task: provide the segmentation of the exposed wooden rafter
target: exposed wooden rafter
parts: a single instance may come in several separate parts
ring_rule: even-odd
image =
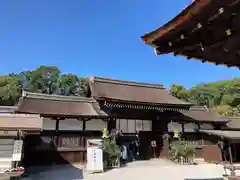
[[[163,105],[161,106],[155,106],[140,104],[131,104],[125,103],[111,102],[105,101],[104,104],[105,107],[112,108],[120,108],[137,109],[141,109],[157,111],[161,112],[168,111],[179,111],[179,112],[188,110],[188,108],[184,109],[184,108],[171,107],[167,107]]]
[[[216,1],[208,0],[199,0],[194,2],[173,19],[163,26],[152,32],[143,36],[142,38],[148,45],[154,45],[154,50],[157,55],[170,53],[174,53],[174,55],[184,55],[189,59],[198,58],[203,62],[211,62],[217,64],[224,64],[228,66],[235,66],[240,67],[238,50],[240,50],[240,46],[234,41],[238,41],[240,32],[240,23],[239,25],[240,15],[239,11],[240,7],[240,0],[227,0],[229,1],[221,0]]]
[[[218,16],[214,15],[214,18],[204,23],[201,22],[197,23],[196,21],[194,28],[187,31],[181,34],[176,34],[175,37],[169,37],[170,39],[162,41],[161,39],[154,42],[157,46],[156,50],[161,54],[176,52],[182,49],[185,49],[194,48],[202,43],[205,46],[211,46],[217,43],[220,43],[224,41],[229,38],[229,36],[235,35],[240,33],[239,31],[240,29],[239,25],[239,21],[240,15],[232,12],[237,12],[238,9],[240,9],[240,0],[239,1],[239,2],[234,8],[230,8],[224,12],[224,14],[217,13]],[[171,42],[170,46],[169,42]]]

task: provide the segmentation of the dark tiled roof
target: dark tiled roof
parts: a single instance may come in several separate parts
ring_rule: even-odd
[[[228,121],[228,119],[220,118],[222,117],[213,113],[209,112],[208,108],[205,106],[194,106],[192,107],[191,107],[189,111],[183,111],[182,114],[192,120],[205,122],[210,122],[223,123],[227,123]]]
[[[180,100],[174,97],[169,94],[167,89],[163,88],[158,84],[138,83],[137,82],[125,81],[109,79],[105,78],[95,77],[91,76],[93,77],[90,77],[90,88],[92,93],[92,97],[93,97],[99,100],[99,99],[116,101],[130,103],[136,103],[152,105],[172,106],[185,107],[189,107],[192,105],[191,104]]]
[[[65,116],[69,117],[78,116],[108,116],[102,111],[101,111],[96,100],[92,98],[69,96],[51,95],[35,93],[24,92],[22,97],[20,100],[17,112],[24,113],[37,114],[53,116]]]
[[[236,131],[222,130],[201,130],[199,131],[210,135],[214,135],[225,138],[233,140],[240,140],[240,131]]]

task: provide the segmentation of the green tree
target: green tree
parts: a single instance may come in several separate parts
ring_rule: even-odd
[[[18,74],[11,74],[4,76],[0,76],[0,105],[13,105],[17,103],[21,95],[22,89],[27,91],[34,92],[52,94],[58,94],[70,96],[81,96],[90,97],[91,93],[88,80],[90,79],[82,77],[78,77],[74,74],[62,74],[58,68],[54,66],[41,66],[35,70],[31,70],[24,71]],[[233,116],[240,115],[240,78],[233,78],[235,79],[202,84],[193,87],[188,90],[183,86],[178,84],[172,84],[170,90],[170,94],[182,100],[191,102],[197,105],[207,105],[212,111],[222,115],[231,115]],[[160,87],[164,87],[162,84]]]
[[[0,76],[0,105],[15,105],[18,101],[21,95],[21,84],[19,79],[17,75],[13,74],[8,75],[10,76]]]
[[[196,86],[190,89],[189,92],[189,101],[194,103],[198,105],[206,105],[210,108],[214,106],[219,103],[221,96],[218,90],[218,89],[212,87],[208,87],[208,86],[203,85],[201,86]]]
[[[60,76],[58,80],[57,86],[58,92],[58,94],[69,96],[75,96],[79,95],[79,87],[80,89],[79,85],[78,78],[76,75],[72,74],[64,74],[60,75]]]
[[[182,85],[176,84],[172,84],[170,88],[170,94],[175,97],[179,99],[187,101],[189,97],[189,94],[186,88],[185,89]]]
[[[78,83],[79,81],[79,94],[80,96],[89,97],[91,96],[91,93],[89,85],[89,79],[87,78],[79,78]]]
[[[53,66],[41,66],[35,70],[31,71],[27,71],[20,73],[20,78],[23,89],[28,91],[42,93],[50,94],[54,94],[58,92],[58,79],[60,75],[60,71],[57,67]]]

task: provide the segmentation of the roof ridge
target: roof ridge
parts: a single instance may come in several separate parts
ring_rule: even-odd
[[[82,102],[86,102],[93,103],[97,101],[93,98],[84,97],[78,96],[66,96],[54,94],[50,94],[36,93],[31,92],[23,91],[22,96],[24,98],[41,99],[48,100],[65,101],[69,101]]]
[[[108,83],[115,84],[123,85],[134,86],[140,87],[155,88],[164,90],[168,91],[166,90],[168,89],[161,87],[161,84],[155,84],[142,82],[138,82],[125,80],[119,80],[115,79],[107,78],[100,77],[90,76],[90,78],[89,78],[91,83],[93,83],[97,81],[98,82]]]

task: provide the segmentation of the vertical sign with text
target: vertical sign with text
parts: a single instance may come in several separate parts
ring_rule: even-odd
[[[14,145],[12,157],[12,161],[21,161],[22,153],[23,140],[15,140],[14,143]]]
[[[88,140],[87,141],[87,169],[88,171],[97,172],[102,172],[103,170],[103,155],[102,144],[102,140],[100,139],[90,139]]]

